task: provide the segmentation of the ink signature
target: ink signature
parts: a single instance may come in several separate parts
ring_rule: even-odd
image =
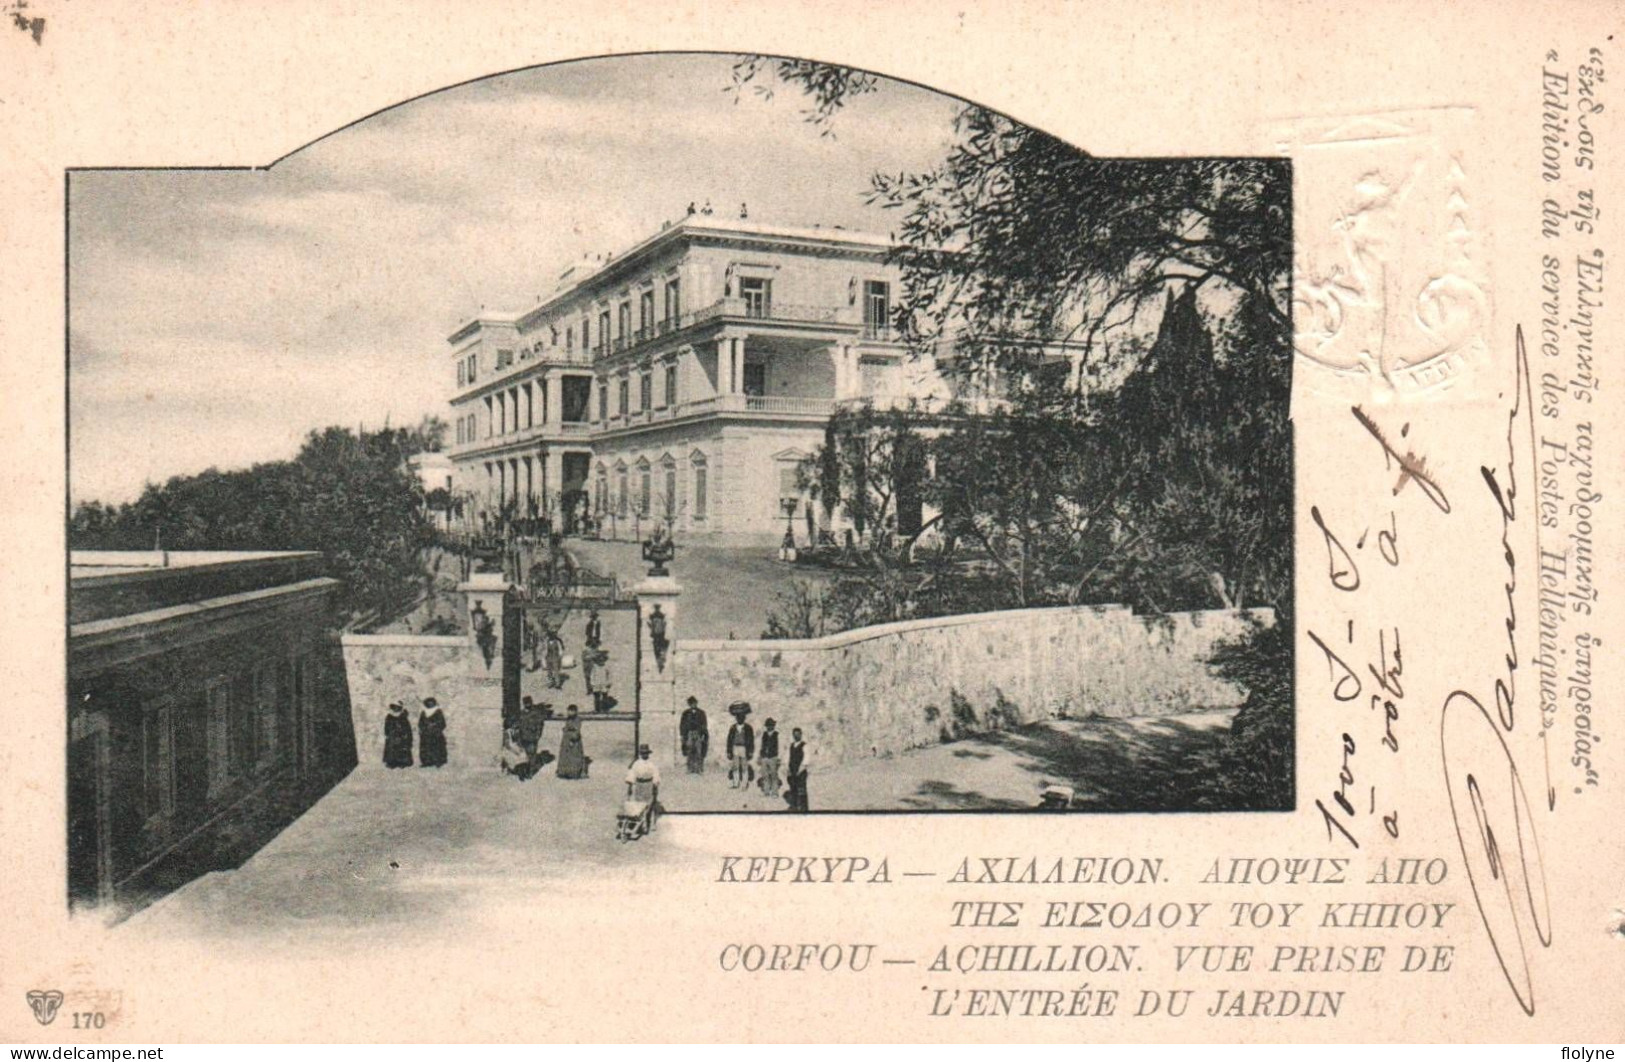
[[[1494,682],[1495,715],[1470,691],[1457,688],[1445,698],[1440,721],[1441,755],[1453,821],[1477,907],[1503,975],[1526,1015],[1535,1014],[1535,997],[1529,959],[1531,936],[1544,948],[1552,944],[1549,898],[1539,842],[1525,788],[1506,738],[1515,728],[1516,672],[1520,664],[1515,646],[1517,569],[1510,536],[1517,519],[1517,446],[1521,427],[1528,436],[1525,459],[1534,461],[1532,402],[1524,337],[1520,325],[1515,332],[1515,377],[1513,403],[1508,416],[1505,484],[1495,468],[1481,467],[1482,476],[1501,513],[1505,575],[1507,648],[1503,658],[1506,672]]]

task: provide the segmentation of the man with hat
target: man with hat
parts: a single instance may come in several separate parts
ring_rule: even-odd
[[[793,728],[788,761],[788,791],[785,797],[790,811],[806,813],[809,809],[807,785],[811,758],[803,738],[803,731],[799,728]]]
[[[646,744],[639,744],[637,757],[632,763],[626,776],[626,798],[621,814],[622,838],[627,839],[635,838],[638,834],[624,832],[627,827],[641,824],[643,832],[652,831],[660,811],[658,800],[658,790],[660,778],[658,768],[651,760],[651,747]]]
[[[781,784],[780,780],[779,733],[775,730],[776,722],[770,717],[764,721],[764,729],[760,737],[759,755],[760,773],[758,783],[762,794],[772,797],[779,796]]]
[[[727,736],[726,751],[730,764],[729,779],[732,788],[746,788],[754,778],[754,768],[751,762],[755,752],[755,736],[753,728],[746,720],[752,709],[747,702],[735,702],[728,708],[736,721],[731,727]]]
[[[658,787],[660,779],[658,767],[651,759],[652,749],[648,744],[640,744],[638,748],[638,758],[633,761],[626,776],[629,798],[646,799],[652,803],[658,798]]]
[[[687,707],[680,717],[679,726],[679,736],[685,756],[688,774],[703,774],[709,740],[708,719],[706,713],[700,707],[696,697],[690,695],[687,699]]]

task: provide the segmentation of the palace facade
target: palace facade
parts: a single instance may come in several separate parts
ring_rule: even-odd
[[[953,396],[936,365],[912,359],[890,325],[900,282],[885,240],[836,228],[794,229],[692,213],[618,256],[564,272],[558,292],[523,313],[483,314],[450,334],[454,479],[466,519],[495,514],[555,514],[567,525],[588,513],[605,536],[639,537],[659,520],[688,535],[767,539],[782,535],[791,511],[799,531],[809,510],[821,524],[826,518],[798,483],[798,466],[821,445],[829,418],[840,405],[917,402],[941,407]]]

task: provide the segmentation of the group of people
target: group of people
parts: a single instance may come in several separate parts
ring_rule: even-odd
[[[447,762],[446,719],[435,698],[423,698],[423,708],[418,717],[417,732],[417,764],[422,767],[443,767]],[[392,702],[385,717],[384,734],[383,763],[392,769],[413,767],[413,728],[410,716],[402,702]]]
[[[735,720],[728,730],[725,749],[730,788],[746,789],[754,784],[766,797],[782,796],[791,811],[808,812],[808,776],[810,768],[810,755],[801,728],[792,728],[788,748],[781,748],[781,736],[776,720],[770,717],[764,720],[760,736],[748,720],[753,708],[747,702],[736,702],[727,709]],[[696,697],[690,696],[679,720],[679,735],[688,774],[703,774],[710,743],[709,720]]]
[[[568,678],[565,672],[574,664],[568,655],[560,628],[537,616],[529,615],[523,627],[524,647],[530,655],[529,671],[534,672],[545,669],[547,687],[554,690],[563,689]],[[608,712],[616,703],[609,691],[609,683],[606,678],[609,653],[603,647],[603,622],[597,609],[592,607],[589,611],[584,634],[584,646],[580,659],[586,691],[593,700],[593,711]]]
[[[503,770],[523,780],[533,777],[555,758],[540,747],[547,720],[555,716],[551,704],[536,704],[528,694],[523,699],[517,717],[505,714],[501,762]],[[582,739],[579,707],[573,703],[566,707],[556,771],[558,777],[572,780],[588,777],[591,760],[585,753]]]
[[[725,750],[730,788],[743,791],[753,785],[766,797],[783,797],[791,812],[809,811],[808,785],[811,757],[801,728],[793,728],[786,746],[774,718],[765,718],[760,734],[748,720],[753,710],[747,702],[736,702],[727,708],[734,720],[727,733]],[[555,717],[551,703],[537,704],[526,694],[517,713],[504,713],[501,769],[524,781],[536,776],[555,756],[541,747],[547,721]],[[438,768],[447,764],[446,717],[434,697],[426,697],[417,721],[417,765]],[[569,704],[565,710],[555,775],[568,780],[588,778],[592,760],[584,752],[579,705]],[[679,721],[679,734],[688,774],[704,774],[710,743],[709,719],[692,695]],[[387,768],[413,767],[413,721],[402,702],[392,702],[384,719],[383,762]],[[641,794],[658,785],[658,772],[650,760],[650,746],[641,745],[627,777],[629,800],[635,784]]]

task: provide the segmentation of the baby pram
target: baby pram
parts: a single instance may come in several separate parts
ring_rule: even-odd
[[[637,840],[652,831],[654,827],[655,806],[652,783],[636,783],[633,787],[633,794],[624,801],[617,818],[617,839],[623,841]]]

